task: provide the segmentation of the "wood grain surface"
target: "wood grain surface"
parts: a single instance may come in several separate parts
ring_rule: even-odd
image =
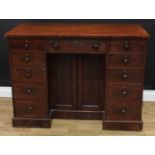
[[[136,24],[90,24],[75,24],[71,23],[67,24],[56,24],[58,23],[52,24],[45,24],[41,23],[43,24],[21,24],[17,26],[13,29],[7,33],[6,32],[5,37],[51,37],[91,37],[91,38],[95,37],[118,38],[116,37],[122,38],[131,37],[144,38],[148,38],[149,36],[148,34],[140,25]]]

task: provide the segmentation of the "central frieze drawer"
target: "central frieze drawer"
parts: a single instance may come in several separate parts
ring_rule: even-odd
[[[51,39],[46,42],[46,48],[50,54],[50,52],[57,53],[88,53],[105,53],[107,50],[108,46],[108,42],[104,39]]]

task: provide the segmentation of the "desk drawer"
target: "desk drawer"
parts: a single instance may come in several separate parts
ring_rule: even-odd
[[[142,54],[110,54],[108,60],[108,65],[109,69],[111,66],[111,68],[122,67],[143,67],[144,61],[144,55]]]
[[[39,99],[47,98],[47,88],[44,86],[32,84],[25,84],[25,83],[23,84],[15,83],[13,87],[14,89],[13,88],[14,92],[13,90],[14,98],[17,99],[36,99],[41,98]]]
[[[146,40],[134,39],[112,39],[110,45],[110,51],[111,53],[115,52],[113,53],[117,52],[132,53],[136,52],[141,53],[146,50]]]
[[[44,41],[39,39],[26,39],[20,38],[18,39],[9,39],[9,45],[11,49],[15,49],[30,50],[43,50],[44,48]]]
[[[45,100],[15,100],[14,103],[14,108],[15,106],[14,112],[16,117],[26,117],[24,118],[31,117],[44,117],[44,118],[48,117],[48,110],[47,101]]]
[[[109,69],[108,72],[108,82],[113,82],[111,83],[118,82],[118,83],[125,82],[138,83],[142,83],[143,77],[143,72],[142,70],[132,69]]]
[[[107,50],[107,41],[103,39],[72,39],[50,39],[52,40],[48,40],[47,43],[46,47],[48,51],[48,52],[59,53],[105,53]]]
[[[40,52],[35,51],[31,52],[25,51],[19,51],[15,50],[17,51],[11,51],[11,63],[12,65],[27,66],[43,66],[45,63],[46,58],[44,54]]]
[[[109,102],[107,103],[106,112],[106,120],[110,120],[125,121],[136,120],[134,121],[138,120],[141,120],[141,107],[139,103],[135,102],[128,102],[124,103],[118,102],[112,101],[114,102]]]
[[[40,68],[36,67],[38,68],[26,67],[20,67],[16,66],[18,67],[12,67],[12,80],[15,82],[27,82],[25,83],[34,82],[43,82],[41,83],[45,82],[46,78],[46,70],[44,68]]]
[[[107,98],[109,101],[116,100],[122,100],[126,101],[128,100],[133,101],[137,101],[141,100],[142,96],[142,87],[137,85],[124,84],[120,85],[122,84],[108,84],[107,91]]]

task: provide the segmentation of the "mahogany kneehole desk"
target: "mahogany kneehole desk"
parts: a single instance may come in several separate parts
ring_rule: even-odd
[[[144,78],[144,73],[147,45],[147,41],[149,37],[148,33],[139,25],[123,24],[75,24],[22,24],[15,27],[4,36],[7,37],[10,51],[9,53],[13,95],[13,107],[14,111],[13,126],[18,127],[51,127],[51,119],[55,118],[76,119],[98,119],[103,121],[103,129],[124,130],[142,130],[143,125],[141,116],[142,112],[142,97]]]

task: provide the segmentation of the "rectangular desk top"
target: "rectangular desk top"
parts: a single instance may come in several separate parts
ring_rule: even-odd
[[[62,24],[54,23],[46,24],[44,23],[36,24],[32,23],[34,24],[21,24],[17,26],[10,31],[5,34],[5,37],[33,37],[48,38],[46,37],[53,38],[63,38],[61,37],[68,38],[72,38],[76,37],[85,38],[87,37],[92,38],[140,38],[145,39],[149,38],[149,35],[140,25],[136,24],[104,24],[78,23],[68,23]]]

